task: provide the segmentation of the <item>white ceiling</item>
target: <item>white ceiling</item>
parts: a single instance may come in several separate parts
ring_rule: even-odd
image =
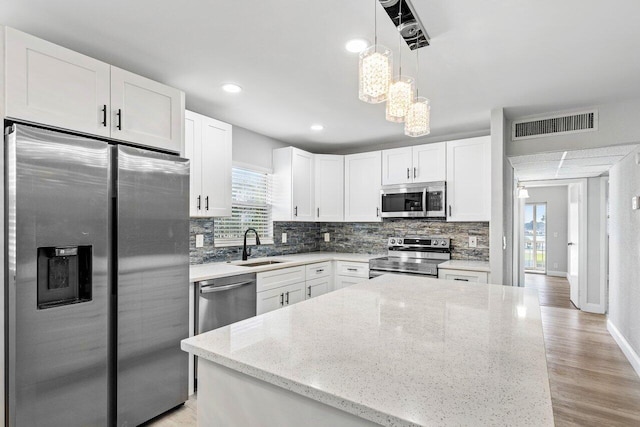
[[[509,157],[509,160],[514,168],[514,173],[519,181],[527,181],[561,179],[570,179],[592,177],[597,177],[608,171],[613,165],[622,159],[638,146],[635,145],[619,145],[609,147],[559,152],[555,152]]]
[[[188,108],[308,149],[331,152],[362,146],[409,139],[403,136],[403,126],[384,121],[384,106],[364,104],[357,99],[357,55],[345,51],[344,42],[356,36],[372,40],[373,0],[262,0],[236,1],[115,0],[103,1],[71,0],[1,0],[0,22],[185,90]],[[420,92],[432,99],[432,137],[489,129],[489,110],[507,106],[522,115],[639,97],[640,54],[639,1],[557,0],[455,0],[412,0],[423,23],[432,38],[432,46],[421,49]],[[397,33],[379,5],[379,41],[394,49],[398,59]],[[414,75],[415,59],[403,44],[404,74]],[[240,95],[229,95],[220,90],[221,83],[236,82],[245,89]],[[323,132],[309,131],[311,123],[324,123]]]

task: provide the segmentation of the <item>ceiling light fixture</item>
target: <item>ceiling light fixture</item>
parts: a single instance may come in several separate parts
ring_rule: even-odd
[[[430,100],[424,97],[419,97],[419,85],[418,79],[420,74],[419,69],[419,58],[418,51],[416,48],[416,98],[412,104],[408,108],[405,118],[405,135],[412,137],[418,137],[428,135],[430,132]]]
[[[387,97],[386,114],[386,120],[398,123],[404,122],[406,114],[414,99],[414,83],[412,78],[407,76],[402,76],[402,46],[401,41],[403,40],[399,31],[398,34],[399,56],[399,73],[390,84]],[[400,26],[402,23],[402,9],[400,6],[399,14]]]
[[[348,41],[345,46],[346,50],[352,53],[359,53],[361,52],[368,47],[369,44],[367,40],[361,39],[353,39],[349,41]]]
[[[227,83],[227,84],[222,85],[222,89],[226,92],[231,93],[238,93],[242,91],[242,89],[239,85],[231,83]]]
[[[324,128],[324,126],[320,124],[314,124],[310,126],[310,129],[314,131],[322,131]]]
[[[377,44],[377,0],[374,0],[374,44],[359,53],[359,99],[368,103],[379,103],[386,101],[392,70],[392,53],[388,48]]]

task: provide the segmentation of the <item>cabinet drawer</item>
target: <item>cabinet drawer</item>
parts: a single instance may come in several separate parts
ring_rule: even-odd
[[[257,292],[273,289],[288,285],[305,281],[305,266],[299,266],[268,271],[266,272],[257,273]]]
[[[306,279],[309,280],[317,278],[326,277],[331,275],[332,271],[332,266],[330,261],[325,262],[307,265],[306,268]]]
[[[344,276],[365,278],[368,279],[369,277],[369,264],[367,263],[352,262],[338,261],[336,274],[339,276]]]
[[[488,284],[488,273],[484,272],[466,271],[454,270],[440,269],[438,272],[438,278],[440,279],[460,281],[471,282],[475,283]]]

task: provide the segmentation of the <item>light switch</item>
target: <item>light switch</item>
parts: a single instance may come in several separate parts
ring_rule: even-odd
[[[469,247],[472,248],[476,248],[477,246],[477,237],[475,236],[469,236]]]
[[[283,244],[286,244],[287,242],[287,233],[282,233],[282,237],[281,240]]]
[[[197,236],[196,234],[196,248],[202,248],[204,245],[204,237],[202,234],[198,234]]]
[[[324,242],[330,242],[330,233],[324,233]]]

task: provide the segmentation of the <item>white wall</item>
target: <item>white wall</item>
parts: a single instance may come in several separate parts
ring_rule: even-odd
[[[547,203],[547,271],[553,274],[557,273],[562,275],[567,273],[568,213],[568,186],[555,186],[551,187],[537,187],[528,189],[530,197],[524,203]],[[553,233],[559,233],[556,238]]]
[[[610,170],[610,234],[609,257],[609,321],[614,326],[636,355],[640,353],[640,270],[639,266],[640,254],[640,210],[631,210],[631,198],[640,194],[640,166],[636,164],[635,157],[637,149]]]
[[[505,226],[505,186],[504,182],[505,168],[504,163],[506,162],[504,141],[505,121],[504,112],[502,108],[496,108],[491,111],[491,204],[490,231],[490,256],[491,282],[495,284],[506,284],[505,281],[511,284],[511,278],[504,275],[507,253],[503,248],[508,231]]]
[[[256,166],[267,169],[272,169],[272,149],[285,147],[290,145],[278,140],[254,132],[241,127],[233,126],[233,142],[232,157],[233,161]]]

